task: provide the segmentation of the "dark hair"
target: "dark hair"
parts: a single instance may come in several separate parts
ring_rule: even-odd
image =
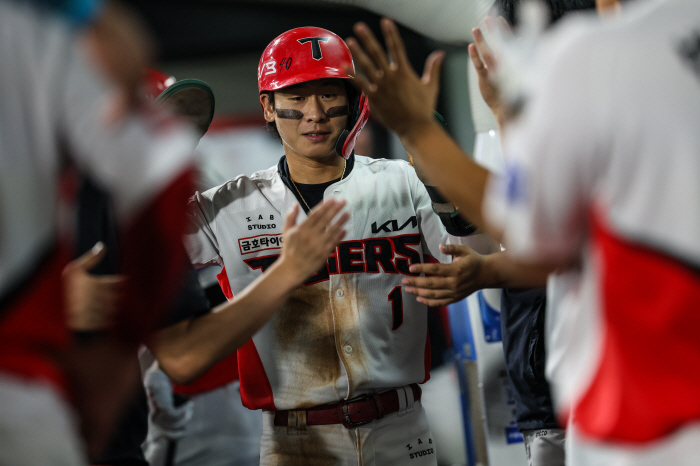
[[[354,122],[357,118],[357,111],[356,107],[358,106],[359,94],[355,87],[348,83],[346,79],[343,79],[343,84],[346,90],[347,97],[350,107],[347,125],[347,129],[350,130],[354,124]],[[266,129],[282,144],[282,139],[277,128],[276,122],[266,122]],[[275,109],[274,91],[264,91],[260,94],[267,94],[273,110]]]
[[[595,9],[595,0],[539,0],[543,2],[548,9],[550,14],[550,18],[549,24],[552,25],[568,12],[579,10]],[[518,8],[521,2],[520,0],[496,0],[494,6],[511,26],[518,26]]]

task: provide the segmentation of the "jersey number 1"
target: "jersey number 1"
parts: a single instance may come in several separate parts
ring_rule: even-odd
[[[396,330],[402,325],[403,321],[403,304],[401,286],[396,286],[388,295],[388,299],[391,303],[392,307],[392,330]]]

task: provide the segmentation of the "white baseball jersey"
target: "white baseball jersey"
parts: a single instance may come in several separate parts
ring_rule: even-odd
[[[354,165],[344,179],[329,186],[323,196],[344,197],[351,217],[346,226],[348,233],[328,260],[327,266],[293,294],[279,312],[238,352],[243,404],[252,409],[287,409],[311,407],[368,392],[422,382],[428,378],[427,307],[402,290],[401,281],[411,264],[423,262],[426,255],[445,261],[437,246],[448,239],[443,226],[433,211],[427,192],[407,162],[355,156]],[[280,255],[284,214],[298,201],[284,183],[276,166],[248,177],[240,176],[220,186],[196,195],[192,202],[195,229],[186,240],[192,262],[197,266],[216,264],[224,266],[233,294],[238,293],[259,276]]]
[[[550,338],[549,372],[563,413],[569,407],[579,432],[596,441],[636,443],[659,439],[700,419],[700,312],[700,156],[700,2],[681,1],[643,2],[620,19],[607,23],[589,22],[566,26],[550,41],[556,45],[546,61],[538,88],[530,95],[523,114],[506,135],[507,175],[492,184],[485,210],[504,228],[507,249],[521,259],[562,264],[582,259],[581,281],[564,300],[570,304],[555,309],[555,319],[567,322],[556,339]]]

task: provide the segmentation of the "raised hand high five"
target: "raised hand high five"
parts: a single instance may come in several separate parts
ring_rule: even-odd
[[[440,51],[433,52],[426,61],[425,68],[422,76],[418,76],[412,67],[407,57],[405,48],[397,27],[391,20],[385,18],[380,22],[387,47],[386,53],[367,25],[363,23],[357,23],[353,29],[358,39],[348,38],[347,43],[353,55],[354,60],[362,74],[357,74],[350,63],[344,68],[354,79],[354,84],[363,90],[369,99],[373,115],[383,124],[402,136],[433,120],[433,111],[436,105],[439,89],[440,67],[444,58],[444,52]]]

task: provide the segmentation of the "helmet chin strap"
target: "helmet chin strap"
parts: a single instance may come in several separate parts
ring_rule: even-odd
[[[338,139],[335,145],[335,150],[338,155],[346,159],[350,156],[346,157],[343,153],[343,149],[346,141],[349,135],[349,131],[346,129],[344,129],[338,138]]]

